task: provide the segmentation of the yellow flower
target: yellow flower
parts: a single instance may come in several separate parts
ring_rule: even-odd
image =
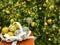
[[[10,36],[14,36],[14,34],[15,33],[11,32],[6,33]]]
[[[2,34],[4,34],[8,32],[9,28],[7,27],[3,27],[2,32]]]
[[[54,9],[54,5],[50,5],[49,9],[51,10],[49,11],[53,11]]]
[[[34,27],[35,26],[35,22],[31,22],[31,26]]]
[[[43,7],[47,7],[47,3],[46,5],[44,2]]]
[[[7,12],[5,13],[10,14],[10,11],[8,10],[5,11]]]
[[[50,41],[53,39],[49,38],[47,39]]]
[[[15,24],[16,29],[20,29],[19,28],[18,24]]]
[[[47,26],[48,25],[46,21],[44,24],[44,26]]]
[[[46,3],[50,2],[48,1],[50,0],[46,0]]]
[[[16,31],[16,27],[14,25],[10,25],[9,27],[9,31],[14,32]]]
[[[47,20],[48,24],[52,24],[52,19],[49,19]]]
[[[14,19],[11,19],[10,21],[11,23],[14,22]]]

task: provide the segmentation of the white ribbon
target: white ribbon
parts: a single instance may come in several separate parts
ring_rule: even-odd
[[[17,43],[17,41],[13,41],[12,44],[12,45],[16,45]]]

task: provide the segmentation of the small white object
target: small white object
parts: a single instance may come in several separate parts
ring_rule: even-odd
[[[27,23],[31,23],[32,22],[32,18],[30,17],[27,18]]]

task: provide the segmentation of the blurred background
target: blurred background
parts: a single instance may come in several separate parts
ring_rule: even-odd
[[[33,32],[35,37],[36,37],[35,44],[36,45],[60,45],[60,0],[0,0],[0,33],[2,29],[5,25],[6,26],[8,27],[10,24],[11,23],[15,21],[20,22],[22,26],[26,26],[30,28],[29,29]]]

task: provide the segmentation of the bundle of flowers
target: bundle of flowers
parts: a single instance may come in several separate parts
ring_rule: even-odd
[[[8,42],[12,42],[12,45],[17,45],[18,40],[19,41],[22,41],[27,39],[34,38],[33,36],[30,36],[31,32],[28,27],[22,27],[20,23],[18,22],[13,22],[13,23],[8,26],[10,27],[6,27],[6,26],[2,28],[1,37],[2,41],[6,41],[8,44]]]

